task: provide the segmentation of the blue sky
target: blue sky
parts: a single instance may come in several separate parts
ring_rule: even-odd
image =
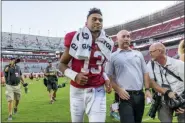
[[[86,16],[90,8],[96,7],[101,9],[103,15],[104,23],[104,27],[108,27],[119,24],[147,15],[171,5],[175,4],[175,1],[14,1],[2,1],[2,32],[9,32],[29,34],[56,37],[64,37],[65,33],[76,30],[84,25],[86,20]],[[12,29],[11,27],[12,24]]]

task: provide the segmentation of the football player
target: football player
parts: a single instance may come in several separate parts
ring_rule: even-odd
[[[71,47],[71,43],[74,37],[77,32],[71,32],[66,34],[65,39],[65,44],[66,48],[61,58],[59,67],[62,72],[63,72],[65,76],[69,77],[71,79],[70,86],[70,107],[72,122],[83,122],[84,113],[88,114],[89,122],[105,122],[106,116],[106,90],[109,94],[110,93],[112,88],[111,89],[110,81],[104,71],[103,67],[106,61],[106,57],[105,57],[100,49],[100,48],[95,42],[95,41],[99,36],[102,30],[103,25],[103,21],[102,14],[100,10],[101,9],[94,8],[89,11],[89,12],[87,16],[86,26],[89,30],[92,36],[92,42],[89,61],[87,63],[85,60],[81,60],[74,58],[76,57],[71,56],[69,52]],[[71,70],[68,66],[68,64],[71,60]],[[83,71],[85,67],[87,68],[88,66],[88,70]]]

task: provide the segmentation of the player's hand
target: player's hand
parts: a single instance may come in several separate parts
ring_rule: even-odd
[[[112,91],[112,87],[110,83],[110,80],[105,80],[105,85],[106,91],[109,95]]]
[[[121,99],[126,100],[130,99],[130,95],[129,94],[125,89],[121,88],[120,87],[117,91],[118,94]]]
[[[76,82],[81,85],[83,85],[87,84],[88,79],[87,75],[89,74],[87,73],[79,73],[76,75],[75,82]]]

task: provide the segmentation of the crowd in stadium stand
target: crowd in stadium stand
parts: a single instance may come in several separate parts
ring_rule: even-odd
[[[161,24],[157,26],[152,27],[138,31],[134,32],[131,34],[132,40],[140,39],[148,37],[152,37],[150,36],[154,35],[170,31],[174,30],[181,27],[184,27],[184,17],[173,21],[172,21],[162,24]]]
[[[48,59],[55,59],[55,57],[49,56],[39,56],[33,55],[27,56],[25,55],[23,56],[19,55],[21,56],[17,56],[24,61],[25,60],[31,60],[38,61],[38,62],[42,60],[46,60],[45,61]],[[2,58],[6,58],[8,59],[12,56],[6,55],[2,55]]]
[[[63,43],[63,39],[61,38],[52,38],[44,37],[29,35],[19,34],[11,33],[7,33],[3,32],[2,35],[2,47],[14,48],[25,49],[35,49],[42,50],[40,49],[49,50],[62,50],[64,47]]]

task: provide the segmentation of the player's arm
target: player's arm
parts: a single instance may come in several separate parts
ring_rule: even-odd
[[[67,77],[74,81],[75,81],[75,79],[78,73],[74,71],[68,67],[68,64],[72,58],[72,57],[69,53],[71,43],[73,38],[75,34],[75,32],[70,32],[72,33],[67,33],[64,39],[64,43],[65,47],[66,47],[64,52],[63,53],[63,54],[60,59],[59,70]]]
[[[72,58],[72,57],[69,53],[69,48],[66,47],[66,48],[60,60],[59,69],[63,74],[67,68],[68,70],[68,67],[69,69],[68,64]]]
[[[75,77],[80,73],[78,73],[74,71],[68,67],[68,64],[72,58],[72,57],[69,53],[69,48],[66,48],[60,60],[59,69],[63,74],[64,72],[64,75],[72,80],[77,82],[78,83],[79,83],[78,80],[81,81],[78,77]],[[86,78],[83,79],[89,79],[87,77],[83,76],[84,77]],[[82,85],[86,84],[86,81],[84,81],[84,83]],[[81,74],[80,76],[82,76]]]
[[[68,64],[72,58],[72,57],[69,53],[70,46],[73,38],[75,34],[75,32],[70,32],[72,33],[67,33],[64,39],[64,44],[66,48],[65,49],[65,50],[62,55],[60,59],[59,70],[63,73],[65,73],[66,70],[69,69]]]
[[[88,79],[88,77],[84,75],[87,75],[87,73],[78,73],[75,71],[74,71],[68,67],[68,64],[72,58],[72,57],[69,53],[71,42],[73,38],[73,37],[75,34],[75,32],[73,32],[71,33],[66,34],[65,38],[64,41],[65,39],[65,44],[66,48],[62,56],[61,57],[59,66],[59,70],[67,77],[81,85],[83,85],[87,83]]]

